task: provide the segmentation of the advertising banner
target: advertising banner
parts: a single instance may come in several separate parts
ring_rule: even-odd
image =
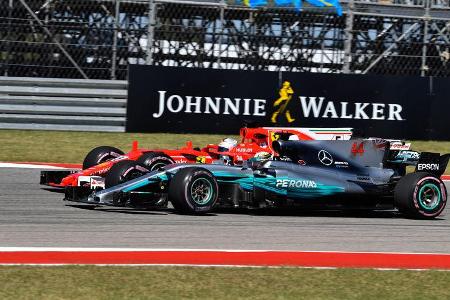
[[[430,92],[432,99],[430,106],[431,113],[430,120],[430,124],[429,129],[427,133],[427,139],[436,140],[450,140],[450,78],[430,78]]]
[[[430,97],[428,93],[428,79],[417,77],[405,77],[333,74],[307,73],[287,73],[282,73],[282,86],[291,86],[291,99],[286,107],[275,111],[270,123],[284,126],[321,127],[353,127],[359,135],[392,138],[405,138],[416,139],[425,137],[429,128],[430,104]],[[284,94],[280,90],[280,95]]]
[[[431,136],[442,139],[445,135],[437,134],[435,127],[445,120],[442,112],[432,112],[441,98],[430,92],[430,78],[412,77],[330,74],[290,72],[272,72],[141,66],[130,66],[127,114],[127,132],[213,133],[236,134],[245,123],[253,123],[261,126],[286,127],[353,127],[357,135],[390,138],[425,139]]]
[[[278,83],[278,73],[272,72],[229,71],[206,69],[160,67],[143,66],[130,66],[126,127],[128,132],[151,132],[226,133],[237,134],[239,129],[246,121],[257,122],[261,124],[267,123],[267,108],[271,106],[271,96],[277,91]]]

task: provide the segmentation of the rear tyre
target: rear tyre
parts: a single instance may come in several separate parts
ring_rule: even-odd
[[[426,219],[431,219],[436,217],[441,214],[445,207],[447,200],[447,193],[446,188],[442,180],[431,174],[423,172],[418,172],[416,173],[408,174],[401,179],[397,184],[394,191],[394,204],[402,213],[411,218]]]
[[[107,173],[105,179],[105,188],[109,188],[136,178],[140,177],[149,172],[149,170],[143,165],[139,164],[135,161],[129,160],[124,160],[116,163],[112,167]]]
[[[207,170],[203,168],[192,167],[182,169],[176,173],[170,183],[168,194],[169,195],[169,199],[176,210],[181,213],[190,214],[204,214],[213,210],[217,202],[218,196],[218,185],[214,176]]]
[[[108,146],[101,146],[93,149],[87,154],[83,162],[83,169],[87,169],[91,167],[118,157],[124,154],[124,152],[114,147]]]
[[[145,166],[151,171],[158,170],[158,169],[167,165],[175,163],[175,162],[172,158],[165,154],[160,152],[147,152],[140,156],[137,162]]]

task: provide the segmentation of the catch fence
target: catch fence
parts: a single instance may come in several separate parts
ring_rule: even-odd
[[[235,2],[212,1],[153,0],[1,0],[0,5],[0,76],[102,79],[127,79],[128,64],[142,64],[202,68],[339,73],[436,76],[450,76],[450,8],[448,0],[414,0],[342,1],[344,15],[338,16],[332,8],[318,8],[305,5],[300,13],[292,7],[275,7],[272,2],[267,7],[254,9]]]

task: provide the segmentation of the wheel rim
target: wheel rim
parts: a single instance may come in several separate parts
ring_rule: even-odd
[[[432,210],[436,208],[439,204],[441,200],[441,193],[439,187],[434,184],[428,183],[421,187],[419,191],[419,203],[421,207],[427,210]]]
[[[212,198],[213,194],[213,188],[211,183],[208,179],[204,178],[199,178],[195,180],[194,181],[191,186],[191,195],[192,199],[196,204],[200,205],[204,205],[208,203]]]

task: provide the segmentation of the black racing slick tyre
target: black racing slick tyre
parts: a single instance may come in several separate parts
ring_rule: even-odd
[[[160,152],[146,152],[138,158],[137,162],[145,166],[151,171],[158,170],[158,169],[167,165],[175,163],[175,162],[172,158],[165,154]]]
[[[109,188],[136,178],[140,177],[149,172],[149,170],[143,165],[139,164],[135,161],[129,160],[124,160],[116,163],[112,167],[107,173],[105,179],[105,188]]]
[[[204,214],[213,210],[218,200],[218,186],[217,181],[213,175],[207,170],[203,168],[192,167],[182,169],[176,173],[170,183],[168,193],[169,199],[174,207],[179,213],[190,214]]]
[[[416,173],[408,174],[401,179],[397,184],[394,191],[394,204],[403,214],[410,218],[425,219],[430,219],[435,218],[441,214],[445,207],[447,200],[447,191],[445,186],[441,179],[431,174],[424,172],[418,172]]]
[[[91,167],[110,160],[118,157],[124,154],[124,152],[114,147],[108,146],[100,146],[91,150],[86,156],[83,162],[83,169],[87,169]]]

